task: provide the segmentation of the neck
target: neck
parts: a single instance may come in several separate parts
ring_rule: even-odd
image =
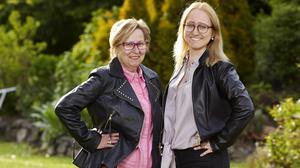
[[[128,71],[133,73],[137,73],[138,71],[138,67],[129,67],[122,65],[122,68],[127,70]]]
[[[189,62],[193,62],[197,57],[202,56],[203,53],[205,52],[206,48],[201,48],[203,49],[195,50],[191,50],[193,49],[189,50]]]

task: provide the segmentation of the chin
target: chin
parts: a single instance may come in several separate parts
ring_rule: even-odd
[[[129,66],[136,68],[139,67],[140,63],[133,63]]]
[[[201,50],[207,47],[205,46],[190,46],[191,49],[196,50]]]

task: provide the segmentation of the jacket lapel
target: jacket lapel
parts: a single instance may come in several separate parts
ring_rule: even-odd
[[[118,78],[122,79],[122,81],[119,86],[118,85],[114,91],[113,91],[115,95],[125,100],[129,103],[138,108],[142,110],[141,106],[137,97],[133,89],[123,73],[123,71],[121,65],[119,61],[116,56],[111,62],[110,65],[110,75],[114,76]],[[151,71],[146,67],[142,64],[141,66],[148,91],[149,97],[150,100],[152,105],[159,100],[160,93],[160,89],[156,85],[151,82],[151,79],[155,78],[156,74]]]
[[[152,101],[153,101],[153,103],[158,101],[160,95],[160,91],[158,87],[149,80],[145,79],[146,81],[146,85],[148,92],[149,96],[149,100]]]
[[[117,57],[116,57],[109,63],[110,70],[109,74],[115,77],[120,78],[121,81],[119,87],[118,85],[114,91],[113,91],[115,95],[126,101],[132,105],[140,109],[142,109],[137,97],[133,89],[123,73],[123,71],[120,63]]]
[[[156,74],[155,74],[146,67],[143,65],[141,65],[141,67],[143,71],[144,78],[146,83],[146,85],[148,92],[149,96],[149,100],[150,100],[152,104],[153,102],[151,101],[157,102],[159,98],[160,94],[160,90],[158,85],[157,87],[151,80],[156,77],[157,77]]]
[[[118,89],[114,90],[114,94],[121,98],[122,99],[126,100],[127,102],[136,107],[142,110],[141,106],[136,95],[129,82],[125,79],[122,84],[118,87],[116,88]]]

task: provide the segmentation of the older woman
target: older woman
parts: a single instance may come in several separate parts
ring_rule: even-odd
[[[90,75],[89,79],[62,97],[56,106],[55,110],[57,115],[70,133],[83,148],[74,160],[74,164],[79,167],[88,168],[98,168],[102,167],[113,168],[131,168],[136,167],[143,168],[160,167],[160,161],[159,144],[162,118],[161,109],[161,91],[160,82],[158,76],[155,72],[141,64],[144,59],[146,51],[149,50],[150,32],[148,27],[143,20],[129,19],[117,21],[112,27],[109,40],[110,46],[111,62],[106,66],[93,70]],[[87,107],[94,126],[98,131],[88,129],[86,125],[80,118],[80,113],[84,107]]]
[[[175,69],[168,85],[164,101],[164,119],[165,123],[163,139],[164,148],[162,162],[162,168],[168,168],[172,167],[183,168],[229,168],[229,159],[227,149],[234,141],[252,117],[254,113],[254,107],[250,97],[233,66],[229,61],[223,51],[223,45],[220,27],[219,20],[215,11],[209,4],[202,2],[194,2],[185,10],[181,18],[179,27],[177,40],[174,46]]]

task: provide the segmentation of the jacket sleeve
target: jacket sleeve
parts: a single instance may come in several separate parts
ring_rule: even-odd
[[[70,133],[81,146],[85,149],[90,152],[94,152],[97,148],[97,147],[101,140],[101,135],[97,132],[93,130],[88,129],[84,121],[82,121],[80,113],[87,105],[96,100],[96,99],[101,92],[101,84],[102,84],[100,76],[90,76],[88,80],[84,82],[62,97],[58,102],[55,108],[55,112],[61,121],[65,126]]]
[[[228,147],[233,144],[234,141],[237,137],[242,131],[254,115],[254,106],[252,101],[243,83],[239,80],[239,76],[231,63],[222,62],[220,66],[217,66],[216,73],[217,75],[216,80],[220,94],[224,95],[231,105],[232,111],[231,115],[224,128],[213,138],[210,141],[213,151],[223,149]]]

